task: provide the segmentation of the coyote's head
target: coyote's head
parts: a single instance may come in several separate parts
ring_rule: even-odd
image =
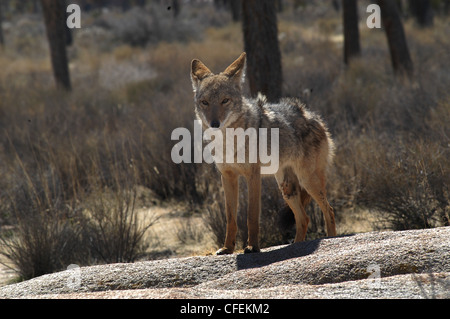
[[[246,56],[245,51],[242,55],[222,72],[216,75],[211,72],[201,61],[194,59],[191,64],[191,78],[194,91],[195,110],[196,114],[205,127],[218,128],[225,128],[238,119],[242,108],[242,95],[241,93],[244,74]]]

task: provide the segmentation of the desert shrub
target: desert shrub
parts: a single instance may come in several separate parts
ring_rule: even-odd
[[[0,240],[2,248],[1,254],[8,258],[12,264],[15,271],[17,271],[21,279],[27,279],[65,269],[69,264],[86,264],[86,251],[80,236],[82,229],[81,225],[74,224],[76,221],[61,217],[59,214],[64,213],[59,210],[58,212],[52,211],[38,212],[31,214],[20,220],[17,224],[13,231],[4,231],[0,236]]]
[[[66,201],[61,179],[50,169],[40,169],[38,176],[31,176],[24,168],[17,171],[15,184],[5,192],[0,200],[3,203],[0,214],[6,217],[13,226],[10,230],[0,233],[1,254],[7,257],[12,263],[22,279],[27,279],[63,269],[73,263],[85,264],[87,260],[86,244],[81,236],[84,223],[79,210],[74,202]]]
[[[7,191],[0,195],[0,215],[6,223],[12,225],[9,231],[0,234],[1,253],[7,257],[24,280],[47,273],[61,270],[71,264],[85,265],[101,262],[135,261],[147,247],[144,238],[145,231],[152,225],[152,221],[142,224],[137,221],[136,195],[133,186],[137,184],[134,168],[128,160],[129,146],[123,138],[105,142],[104,147],[96,150],[89,148],[80,150],[74,141],[63,146],[58,143],[54,145],[41,139],[35,140],[30,137],[28,147],[22,144],[24,159],[16,150],[15,167],[10,167],[9,178],[2,183]],[[31,159],[25,156],[32,154]]]
[[[93,257],[103,263],[132,262],[136,260],[144,255],[148,246],[144,239],[145,232],[153,225],[155,219],[148,221],[143,224],[138,218],[138,213],[136,205],[136,191],[130,190],[120,190],[110,194],[104,190],[89,202],[86,213],[88,222],[86,224],[83,235],[88,238],[89,248]]]
[[[386,146],[386,141],[380,142],[373,142],[373,146],[378,152],[371,151],[371,158],[365,162],[361,172],[362,188],[358,196],[358,202],[364,206],[378,211],[380,229],[386,227],[398,230],[435,227],[449,224],[448,213],[450,200],[449,193],[450,168],[448,161],[449,152],[433,143],[420,141],[406,143],[400,140],[397,144]]]
[[[196,243],[200,242],[204,239],[205,235],[204,231],[197,226],[199,225],[188,216],[183,222],[179,222],[176,228],[176,236],[179,242],[183,244]]]
[[[448,103],[442,103],[433,107],[433,103],[422,103],[416,92],[394,88],[391,92],[391,107],[381,110],[391,116],[384,118],[371,117],[371,123],[336,136],[336,154],[329,178],[329,189],[330,199],[339,217],[339,210],[354,207],[371,210],[377,217],[374,227],[378,229],[405,229],[434,227],[448,224],[450,167],[447,159],[449,155],[448,142],[449,133],[445,124],[448,119]],[[393,103],[392,100],[412,99],[415,95],[418,106],[409,101],[406,105]],[[382,103],[388,103],[385,97],[381,97]],[[403,96],[397,97],[398,92],[402,92]],[[362,134],[357,134],[358,130],[362,130]]]
[[[144,237],[147,230],[153,223],[152,219],[144,223],[138,220],[138,211],[135,205],[136,197],[136,191],[120,189],[110,190],[103,188],[96,191],[91,191],[88,199],[79,197],[75,199],[67,197],[62,186],[62,181],[51,169],[36,177],[32,177],[25,172],[22,177],[23,184],[17,183],[6,196],[2,196],[1,200],[3,204],[1,214],[8,217],[10,224],[14,225],[9,231],[0,233],[1,253],[8,258],[18,272],[21,278],[26,279],[64,269],[71,264],[88,265],[94,263],[125,262],[131,262],[140,257],[147,247]]]
[[[111,33],[114,40],[114,42],[128,44],[132,46],[144,47],[149,44],[157,43],[161,41],[172,42],[186,42],[189,40],[197,40],[201,38],[201,32],[198,27],[199,23],[193,23],[182,18],[178,19],[174,19],[171,13],[162,6],[151,6],[147,8],[141,8],[135,7],[122,14],[118,14],[115,12],[104,13],[100,17],[93,25],[103,28]]]
[[[222,247],[225,241],[226,233],[226,214],[223,206],[218,203],[213,206],[209,206],[205,207],[204,211],[202,214],[204,221],[211,233],[214,241],[217,247]]]

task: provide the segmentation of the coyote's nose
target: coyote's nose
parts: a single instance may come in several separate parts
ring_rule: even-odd
[[[213,120],[210,124],[211,127],[214,128],[219,128],[220,124],[220,122],[216,120]]]

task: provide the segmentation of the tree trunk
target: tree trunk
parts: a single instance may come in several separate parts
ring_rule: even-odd
[[[276,8],[277,12],[281,13],[281,11],[282,13],[284,9],[283,0],[276,0]]]
[[[179,0],[172,0],[173,17],[175,18],[179,15],[180,11],[180,5]]]
[[[403,2],[402,0],[396,0],[397,6],[400,16],[404,16],[405,12],[404,13]]]
[[[391,0],[377,0],[381,10],[381,15],[387,38],[394,72],[396,75],[412,77],[413,72],[413,64],[409,52],[403,27],[402,21],[401,21],[396,2]]]
[[[360,46],[359,35],[358,23],[357,0],[342,0],[343,8],[343,14],[344,36],[344,64],[348,65],[352,57],[359,56],[361,52]]]
[[[424,27],[428,27],[433,25],[433,12],[430,1],[428,0],[409,0],[409,9],[414,16],[419,26]]]
[[[217,7],[215,8],[220,10],[223,9],[226,5],[226,1],[229,1],[227,0],[214,0],[214,6]]]
[[[241,1],[243,0],[230,0],[230,2],[229,2],[232,15],[232,18],[234,22],[240,21],[241,13]]]
[[[68,61],[66,49],[66,9],[64,1],[46,0],[41,0],[46,28],[47,38],[48,38],[51,56],[51,60],[55,81],[58,88],[62,88],[67,90],[71,90],[70,75],[69,77]]]
[[[282,92],[282,77],[281,56],[278,41],[277,19],[276,15],[275,0],[246,0],[242,2],[242,11],[244,42],[245,50],[247,54],[247,77],[249,84],[251,95],[255,97],[260,92],[265,95],[270,102],[275,102],[280,99]]]
[[[334,9],[336,10],[334,11],[339,11],[340,9],[340,4],[339,0],[332,0],[332,4]],[[346,0],[342,0],[344,1]]]
[[[4,2],[0,0],[0,45],[2,49],[4,45],[4,38],[2,26],[3,18],[3,13],[2,9],[3,3],[1,2]]]

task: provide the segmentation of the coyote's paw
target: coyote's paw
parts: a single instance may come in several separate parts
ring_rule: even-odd
[[[247,246],[244,250],[244,254],[251,253],[256,253],[260,252],[260,249],[258,247],[254,246]]]
[[[232,254],[233,252],[234,251],[225,247],[221,248],[216,252],[216,255],[221,255]]]

